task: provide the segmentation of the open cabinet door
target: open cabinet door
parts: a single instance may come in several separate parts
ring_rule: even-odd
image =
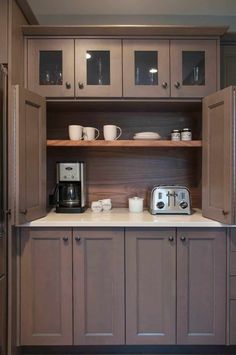
[[[26,223],[38,218],[45,216],[46,212],[46,102],[44,98],[18,85],[13,87],[14,93],[14,110],[15,132],[15,156],[16,166],[15,171],[16,193],[16,204],[15,223],[18,224]]]
[[[204,217],[213,219],[223,223],[231,224],[235,222],[234,209],[234,174],[235,136],[235,87],[228,87],[203,99],[203,141],[202,190],[202,212]]]

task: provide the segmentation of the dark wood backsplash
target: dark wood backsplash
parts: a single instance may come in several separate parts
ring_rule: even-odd
[[[56,179],[56,161],[72,161],[81,160],[86,162],[87,184],[89,206],[94,199],[111,198],[114,207],[128,207],[128,198],[137,195],[145,198],[144,205],[147,206],[147,192],[154,184],[178,184],[190,187],[193,207],[201,208],[201,148],[114,148],[110,149],[100,148],[68,148],[64,147],[56,148],[48,147],[47,157],[48,194],[52,192]],[[197,112],[99,112],[61,112],[49,111],[47,117],[48,139],[68,139],[68,124],[79,124],[83,126],[92,126],[98,128],[101,133],[101,139],[103,139],[102,128],[104,124],[116,124],[123,129],[122,139],[132,139],[134,132],[151,131],[159,132],[163,138],[168,139],[172,129],[188,127],[192,129],[194,139],[201,139],[201,114]]]

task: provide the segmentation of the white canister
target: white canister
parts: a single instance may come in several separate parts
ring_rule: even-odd
[[[181,140],[186,141],[191,141],[192,139],[192,133],[190,129],[188,128],[184,128],[181,132]]]
[[[133,198],[129,198],[129,211],[135,213],[142,212],[143,210],[143,198],[137,197],[131,197]]]
[[[102,212],[103,208],[102,203],[99,201],[93,201],[91,204],[91,210],[94,212]]]

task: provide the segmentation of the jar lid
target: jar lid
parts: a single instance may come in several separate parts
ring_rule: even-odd
[[[181,131],[178,129],[173,129],[172,132],[175,133],[173,132],[178,133]]]
[[[183,131],[191,131],[191,129],[187,128],[183,128],[182,132]]]

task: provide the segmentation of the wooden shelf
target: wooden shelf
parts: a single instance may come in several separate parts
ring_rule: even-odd
[[[102,140],[90,141],[86,141],[80,140],[82,141],[62,140],[47,140],[47,146],[50,147],[105,147],[121,147],[119,148],[126,147],[170,147],[184,147],[188,148],[195,147],[202,147],[202,140],[182,141],[160,140],[122,140],[108,141]]]

